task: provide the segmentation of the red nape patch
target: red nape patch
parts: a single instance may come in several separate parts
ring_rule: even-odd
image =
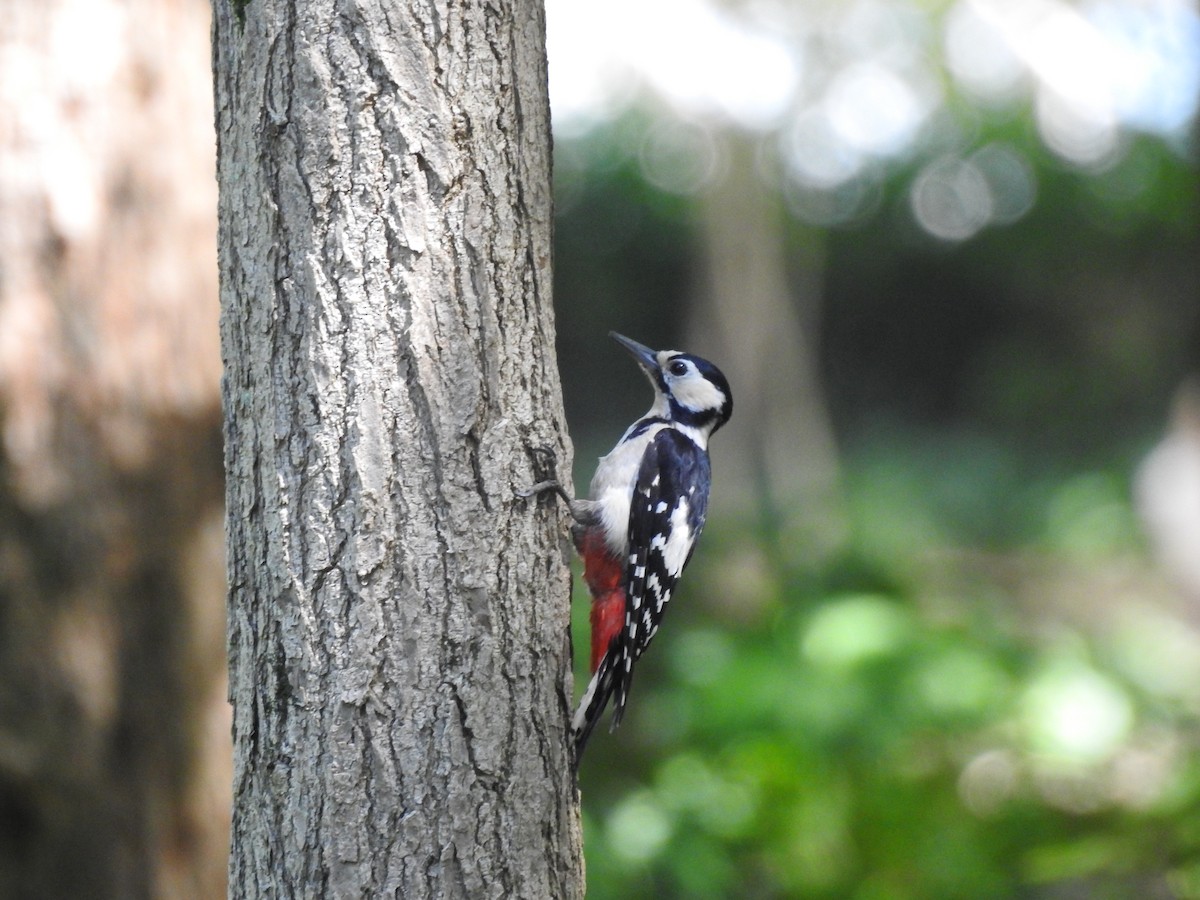
[[[624,624],[625,609],[624,568],[621,561],[612,555],[607,546],[601,528],[587,529],[577,541],[577,548],[584,562],[584,579],[592,596],[591,620],[591,671],[594,673],[613,639],[619,634]]]

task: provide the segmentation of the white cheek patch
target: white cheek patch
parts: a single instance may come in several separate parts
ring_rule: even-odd
[[[719,409],[725,404],[725,397],[722,391],[704,377],[697,375],[679,380],[672,387],[672,393],[676,401],[686,408],[693,411],[714,410]]]

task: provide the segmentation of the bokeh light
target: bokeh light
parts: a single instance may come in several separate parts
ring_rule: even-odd
[[[703,160],[711,156],[704,129],[669,131],[668,119],[738,127],[776,135],[790,209],[802,220],[825,226],[851,224],[871,205],[875,167],[890,160],[901,162],[926,143],[942,140],[948,102],[939,65],[962,94],[1007,116],[1023,98],[1031,105],[1043,144],[1069,164],[1093,170],[1115,165],[1127,150],[1126,131],[1141,130],[1182,140],[1200,97],[1200,18],[1187,0],[1100,0],[1075,5],[1059,0],[958,0],[939,19],[915,2],[863,2],[831,7],[816,3],[760,2],[737,12],[700,0],[663,0],[635,5],[625,0],[597,18],[592,10],[561,1],[548,4],[552,106],[559,135],[578,134],[614,118],[649,91],[663,103],[662,120],[642,149],[648,177],[672,193],[691,194],[714,174]],[[1033,208],[1037,195],[1028,166],[1012,146],[970,156],[971,147],[944,148],[961,154],[922,168],[911,188],[915,220],[936,239],[965,241],[989,226],[1015,222]]]

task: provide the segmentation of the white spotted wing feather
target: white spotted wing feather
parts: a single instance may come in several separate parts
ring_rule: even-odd
[[[630,507],[628,559],[626,569],[626,622],[620,645],[621,656],[615,675],[614,725],[620,721],[630,685],[633,665],[656,634],[678,581],[693,552],[704,523],[710,479],[710,467],[707,452],[679,430],[667,428],[656,435],[643,456]]]

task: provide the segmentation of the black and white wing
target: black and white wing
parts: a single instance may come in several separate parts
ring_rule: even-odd
[[[630,541],[626,572],[626,611],[625,628],[620,642],[621,656],[615,677],[613,727],[620,723],[631,683],[633,666],[656,634],[678,581],[692,555],[705,521],[711,477],[708,453],[685,434],[671,427],[658,432],[644,455],[632,498],[629,529]]]

